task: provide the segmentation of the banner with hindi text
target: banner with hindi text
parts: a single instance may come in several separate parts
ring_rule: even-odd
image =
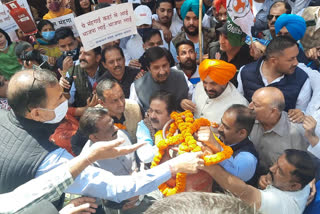
[[[126,37],[137,33],[135,21],[132,4],[130,3],[122,3],[124,4],[113,5],[109,7],[101,9],[79,16],[75,18],[75,24],[82,42],[84,49],[87,51],[112,41]]]

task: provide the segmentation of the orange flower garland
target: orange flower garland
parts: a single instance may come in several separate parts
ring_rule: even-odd
[[[178,152],[180,154],[187,152],[196,152],[201,151],[201,147],[197,145],[197,141],[194,139],[193,134],[202,126],[209,126],[211,125],[210,121],[204,118],[201,118],[194,120],[193,115],[191,111],[187,111],[180,113],[172,112],[170,116],[174,121],[170,126],[169,132],[166,139],[162,139],[162,131],[158,131],[155,135],[156,144],[159,150],[152,163],[151,168],[159,164],[168,146],[176,145],[180,144]],[[232,148],[224,144],[214,135],[215,139],[222,147],[223,151],[217,153],[212,155],[207,155],[203,157],[206,166],[218,163],[226,159],[230,158],[233,153]],[[185,190],[187,174],[183,173],[177,173],[176,178],[176,186],[172,188],[165,183],[164,183],[159,186],[159,190],[164,194],[162,195],[169,196],[181,192]],[[177,129],[180,129],[180,134],[173,136]]]
[[[114,125],[118,128],[122,130],[126,130],[126,126],[120,123],[114,123]]]

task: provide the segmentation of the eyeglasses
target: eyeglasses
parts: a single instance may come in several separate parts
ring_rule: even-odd
[[[278,19],[280,15],[267,15],[267,18],[270,22],[275,16],[275,20],[277,20],[277,17]]]

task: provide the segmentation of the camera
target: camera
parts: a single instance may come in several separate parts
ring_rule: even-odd
[[[73,51],[67,51],[65,55],[68,56],[72,56],[73,57],[75,55]]]
[[[22,61],[26,61],[26,62],[28,65],[30,61],[35,61],[40,66],[37,66],[43,69],[49,69],[49,71],[51,67],[50,66],[47,62],[47,58],[41,54],[39,50],[33,50],[31,51],[23,51],[20,57],[20,58]]]
[[[76,55],[77,57],[78,51],[79,50],[75,49],[70,51],[65,51],[64,50],[63,55],[67,57],[68,56],[72,57],[73,61],[77,60]]]

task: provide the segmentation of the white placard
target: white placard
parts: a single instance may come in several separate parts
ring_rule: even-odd
[[[79,36],[79,35],[74,23],[75,23],[74,20],[75,18],[73,14],[71,13],[69,14],[55,18],[48,20],[54,24],[55,31],[56,30],[61,27],[69,27],[71,28],[73,32],[75,37]]]
[[[81,39],[83,45],[85,50],[87,51],[112,41],[126,37],[137,33],[132,4],[130,3],[123,3],[94,11],[80,16],[75,18],[75,24]]]

